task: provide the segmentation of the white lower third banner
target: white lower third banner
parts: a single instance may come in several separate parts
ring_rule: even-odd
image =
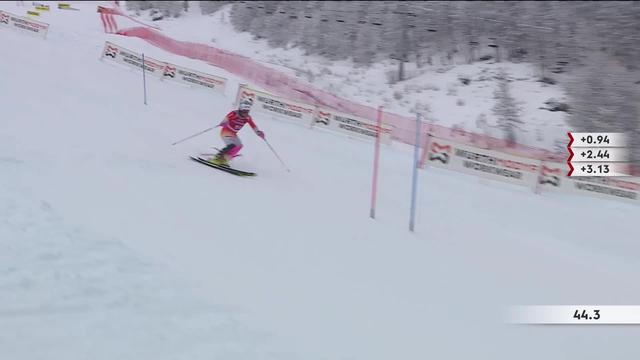
[[[508,323],[517,324],[561,324],[584,325],[611,324],[640,324],[640,306],[614,305],[567,305],[551,306],[545,305],[543,306],[513,306],[509,308],[506,315],[506,319]]]

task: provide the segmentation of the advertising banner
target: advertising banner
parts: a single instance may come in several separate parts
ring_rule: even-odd
[[[173,81],[187,85],[215,91],[223,94],[226,83],[226,79],[221,77],[207,74],[168,63],[166,63],[162,73],[162,79],[164,80]]]
[[[105,42],[105,46],[101,58],[134,68],[141,71],[142,69],[142,59],[141,54],[136,53],[114,44],[110,42]],[[151,75],[159,77],[162,77],[166,64],[163,62],[145,56],[145,70]]]
[[[540,174],[538,181],[538,185],[542,191],[561,192],[591,196],[640,204],[640,178],[634,177],[566,177],[570,167],[565,163],[561,163],[543,162]]]
[[[0,27],[13,29],[23,33],[34,35],[39,37],[46,38],[47,33],[49,28],[49,24],[38,21],[28,18],[22,17],[6,12],[0,11]]]
[[[432,166],[470,174],[491,179],[529,187],[533,187],[538,177],[540,161],[526,158],[509,155],[494,151],[471,147],[431,136],[426,155],[426,164]]]
[[[377,136],[377,126],[375,121],[367,120],[357,116],[350,115],[327,108],[320,107],[315,114],[313,123],[316,128],[331,130],[351,136],[367,139],[375,139]],[[381,131],[381,140],[383,144],[391,144],[391,137],[393,129],[391,126],[383,124]]]
[[[315,110],[315,106],[299,102],[294,101],[280,97],[264,92],[253,89],[243,85],[239,87],[237,100],[239,101],[245,98],[252,98],[254,105],[252,111],[273,116],[280,119],[286,119],[309,127],[312,123]]]

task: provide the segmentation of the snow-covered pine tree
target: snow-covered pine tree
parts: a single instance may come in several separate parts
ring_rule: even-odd
[[[494,97],[496,100],[493,110],[494,114],[498,117],[498,124],[503,133],[507,146],[514,146],[518,141],[518,132],[522,130],[521,126],[523,122],[520,117],[520,110],[515,100],[510,94],[508,77],[505,71],[501,71],[499,78],[498,87],[494,93]]]

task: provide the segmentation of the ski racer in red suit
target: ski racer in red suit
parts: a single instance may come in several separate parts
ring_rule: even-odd
[[[222,128],[220,135],[226,146],[217,153],[213,158],[207,161],[217,165],[228,166],[228,161],[237,156],[243,145],[236,132],[241,130],[245,124],[249,124],[256,134],[263,139],[265,138],[265,133],[258,128],[249,114],[253,102],[250,98],[241,100],[237,110],[229,112],[220,124]]]

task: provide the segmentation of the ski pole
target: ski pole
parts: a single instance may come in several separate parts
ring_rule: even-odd
[[[265,138],[264,140],[265,142],[269,147],[274,154],[279,160],[283,166],[286,170],[288,172],[290,172],[290,169],[286,166],[284,162],[277,153],[271,145]]]
[[[208,128],[202,131],[185,138],[175,142],[171,145],[175,145],[190,139],[205,133],[214,129],[216,127],[210,127],[212,128]]]

